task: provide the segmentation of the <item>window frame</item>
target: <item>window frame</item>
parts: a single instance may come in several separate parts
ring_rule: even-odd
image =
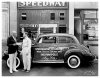
[[[55,17],[55,13],[50,13],[50,20],[55,20]],[[53,16],[52,14],[53,14],[54,14]]]
[[[65,19],[65,13],[64,12],[60,12],[59,15],[59,19],[60,21],[64,21]],[[63,15],[60,14],[63,13]],[[63,19],[62,20],[62,18],[63,18]]]
[[[41,36],[43,37],[39,37],[36,42],[38,44],[56,44],[57,42],[57,37],[55,36]],[[54,43],[39,43],[39,40],[44,37],[55,37],[56,38],[56,42]]]
[[[23,21],[27,20],[27,13],[21,13],[21,20]]]
[[[62,44],[67,44],[65,43],[59,43],[59,37],[64,37],[71,38],[72,39],[74,44],[77,43],[75,39],[71,37],[67,36],[58,36],[57,39],[57,43]],[[69,42],[68,44],[70,44]]]

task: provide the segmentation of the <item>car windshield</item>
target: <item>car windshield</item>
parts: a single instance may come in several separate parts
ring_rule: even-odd
[[[59,36],[58,39],[58,43],[75,43],[74,39],[70,37],[64,36]]]
[[[50,36],[46,36],[39,38],[38,43],[56,43],[56,37]]]

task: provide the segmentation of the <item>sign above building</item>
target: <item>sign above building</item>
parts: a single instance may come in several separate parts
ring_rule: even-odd
[[[18,2],[18,7],[67,7],[68,9],[68,2]]]

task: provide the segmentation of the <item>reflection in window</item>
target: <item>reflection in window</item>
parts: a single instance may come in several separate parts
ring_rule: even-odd
[[[72,38],[64,36],[60,36],[59,39],[59,43],[75,43],[75,42]]]
[[[38,42],[39,43],[56,43],[56,37],[49,36],[45,36],[45,37],[40,38]]]
[[[97,14],[96,13],[98,12],[94,11],[84,11],[84,14],[85,18],[97,18]]]
[[[83,32],[84,36],[85,41],[86,40],[90,39],[88,40],[98,39],[98,25],[97,20],[91,20],[93,19],[89,20],[84,20],[84,24],[83,28],[84,34]]]

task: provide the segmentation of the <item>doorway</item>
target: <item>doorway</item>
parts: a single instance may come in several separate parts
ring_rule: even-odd
[[[59,33],[66,33],[66,27],[59,27]]]
[[[79,41],[80,43],[81,41],[82,36],[81,29],[81,20],[79,19],[74,19],[74,27],[75,25],[74,30],[74,34]]]

